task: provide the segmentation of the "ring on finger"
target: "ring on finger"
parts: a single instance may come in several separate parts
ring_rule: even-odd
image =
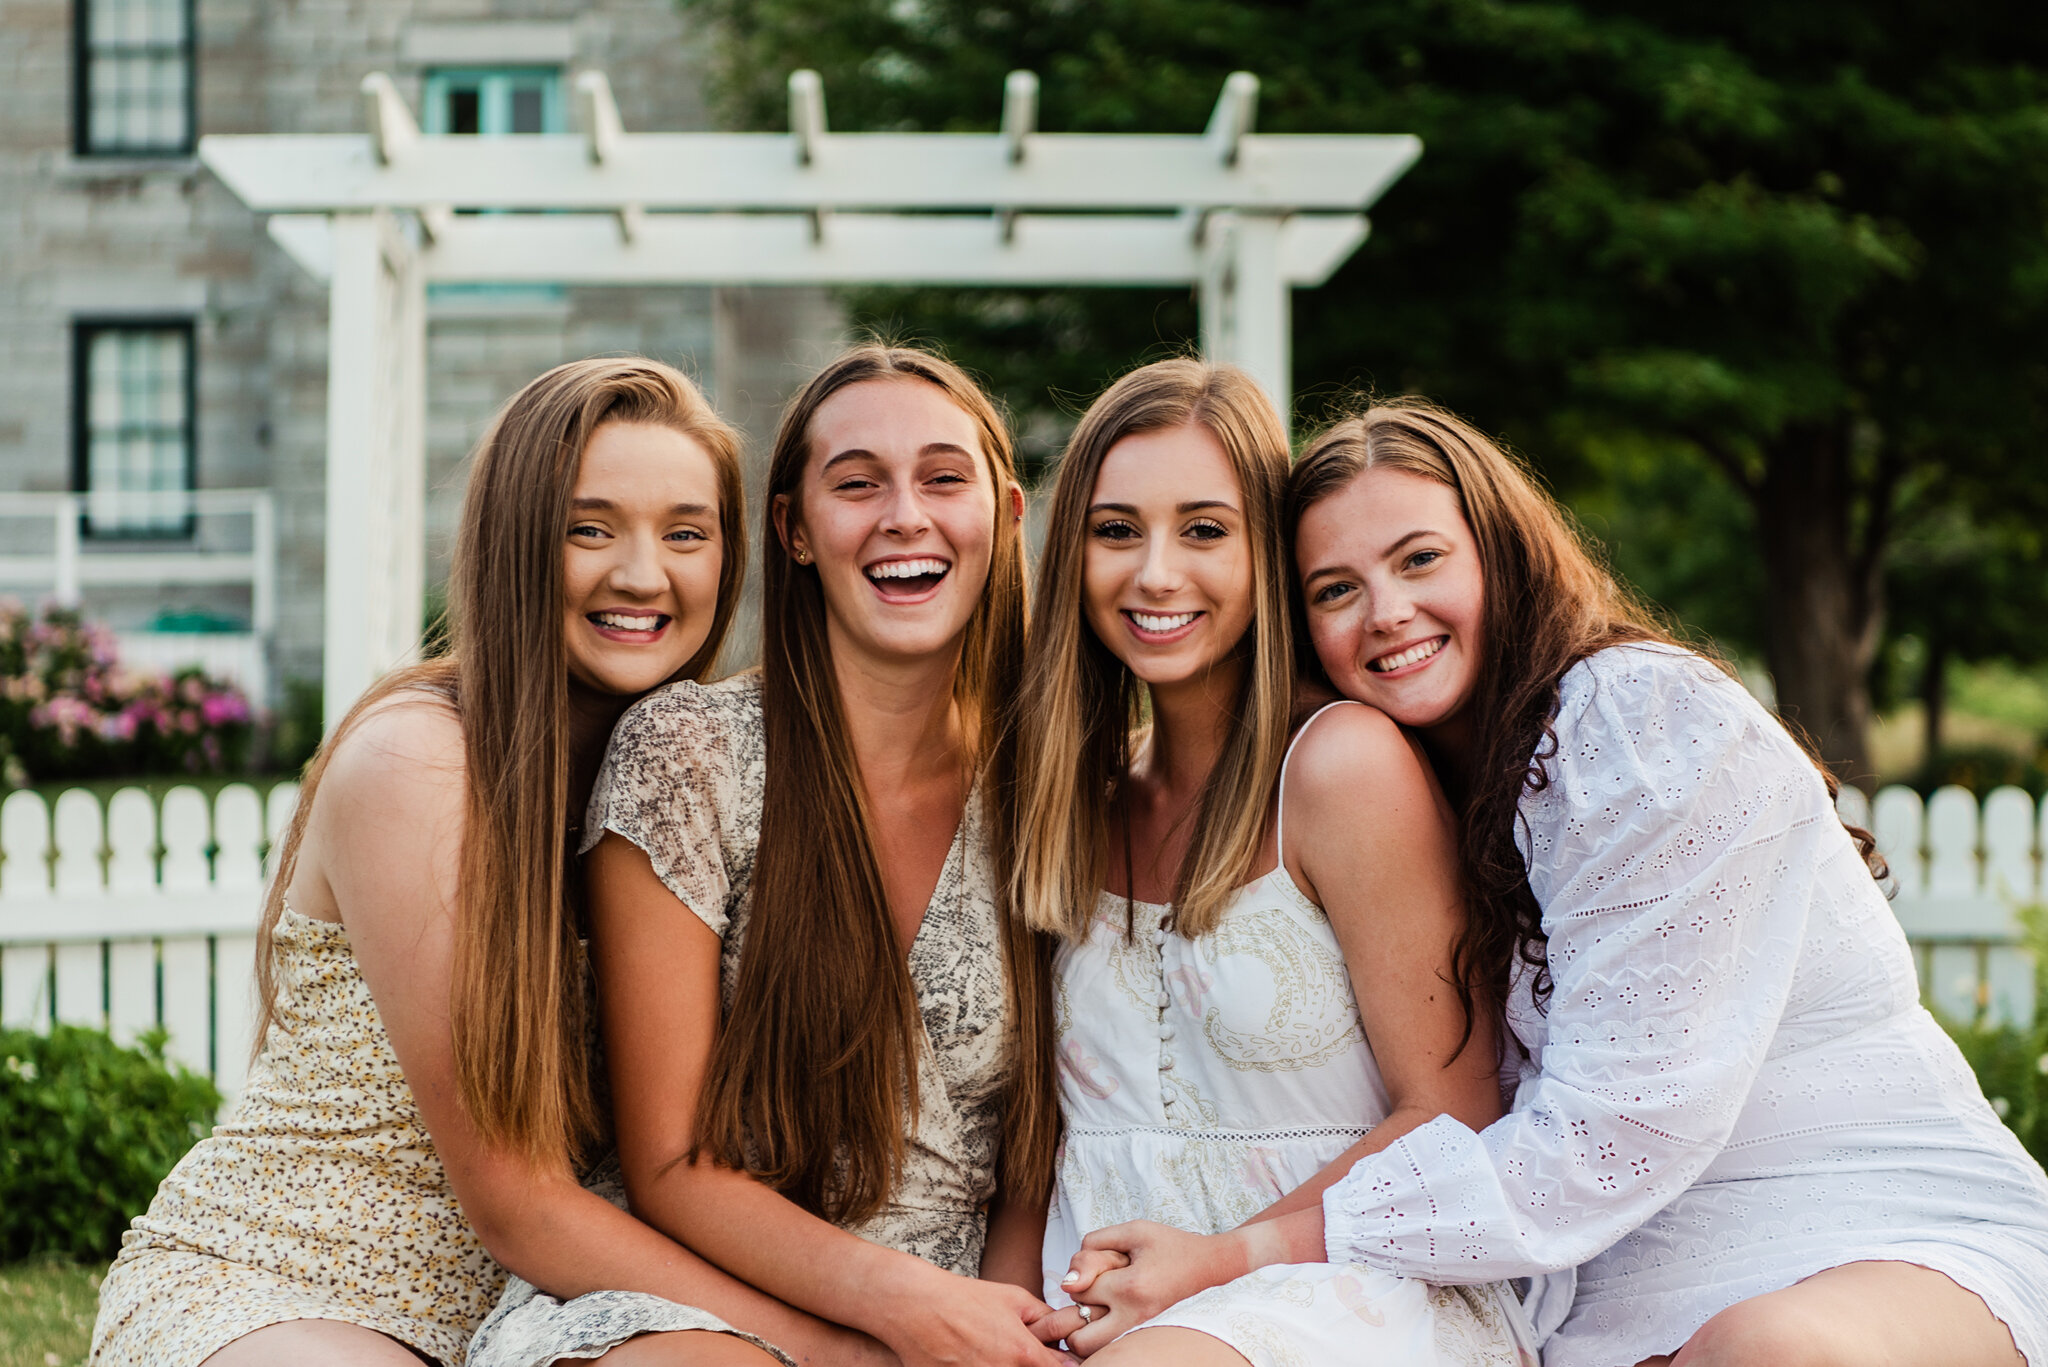
[[[1077,1303],[1077,1310],[1084,1325],[1092,1323],[1095,1308],[1091,1305],[1083,1303]]]

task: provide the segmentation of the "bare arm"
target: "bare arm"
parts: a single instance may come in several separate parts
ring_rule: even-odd
[[[313,914],[338,915],[461,1208],[494,1259],[550,1294],[564,1299],[595,1290],[637,1290],[706,1308],[783,1346],[804,1362],[888,1362],[871,1351],[864,1360],[860,1338],[797,1313],[718,1270],[652,1228],[580,1186],[565,1157],[541,1166],[482,1137],[460,1098],[448,1011],[457,929],[457,888],[465,797],[462,737],[455,715],[437,703],[403,701],[372,714],[341,744],[317,793],[306,843],[291,889],[294,905]]]
[[[1390,1113],[1363,1138],[1293,1191],[1253,1218],[1256,1223],[1320,1205],[1322,1194],[1365,1156],[1383,1150],[1414,1129],[1446,1113],[1476,1132],[1502,1114],[1497,1071],[1498,1025],[1482,1009],[1461,1049],[1465,1020],[1453,983],[1452,950],[1466,917],[1459,886],[1454,818],[1418,746],[1381,713],[1365,707],[1343,707],[1323,717],[1299,748],[1290,769],[1291,873],[1326,913],[1343,950],[1365,1031],[1391,1103]]]
[[[650,1221],[734,1276],[830,1321],[859,1328],[887,1344],[911,1367],[974,1363],[1055,1367],[1061,1356],[1043,1347],[1026,1326],[1044,1310],[1035,1294],[953,1275],[911,1255],[868,1242],[809,1213],[750,1176],[705,1159],[691,1162],[698,1101],[710,1065],[719,1026],[719,936],[660,882],[643,850],[608,832],[587,860],[593,928],[622,1166],[633,1207]]]
[[[1043,1283],[1042,1255],[1047,1211],[1047,1201],[1025,1202],[999,1192],[992,1209],[987,1241],[981,1267],[981,1275],[984,1280],[1003,1282],[1021,1287],[1035,1297],[1041,1295]]]

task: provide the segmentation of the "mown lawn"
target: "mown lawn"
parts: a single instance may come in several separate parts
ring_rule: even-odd
[[[39,1260],[0,1265],[0,1367],[79,1367],[85,1360],[97,1306],[97,1292],[102,1269],[57,1261]]]

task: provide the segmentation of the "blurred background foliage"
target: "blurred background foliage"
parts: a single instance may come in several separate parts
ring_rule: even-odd
[[[1040,126],[1049,131],[1198,131],[1230,70],[1259,75],[1261,132],[1415,132],[1427,150],[1375,208],[1373,238],[1325,287],[1295,295],[1296,431],[1370,394],[1423,393],[1470,416],[1524,453],[1610,550],[1616,568],[1695,631],[1769,672],[1779,702],[1857,779],[1940,778],[1940,741],[1993,746],[2039,789],[2042,719],[1985,737],[1960,724],[1972,665],[1996,660],[2039,681],[2048,586],[2048,164],[2048,6],[1983,3],[1679,0],[1659,5],[1410,0],[679,0],[717,28],[717,101],[736,127],[782,128],[789,70],[822,71],[834,129],[992,131],[1007,70],[1028,67],[1042,77]],[[1191,345],[1196,310],[1180,290],[862,290],[848,295],[856,319],[887,332],[939,342],[1002,389],[1035,461],[1052,456],[1080,407],[1123,368]]]

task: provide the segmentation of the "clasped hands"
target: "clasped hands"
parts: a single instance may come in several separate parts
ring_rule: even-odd
[[[1256,1264],[1244,1228],[1207,1236],[1191,1233],[1150,1221],[1134,1221],[1101,1229],[1086,1235],[1060,1286],[1077,1304],[1056,1309],[1032,1322],[1031,1329],[1041,1342],[1050,1345],[1064,1339],[1068,1350],[1082,1359],[1189,1296],[1247,1274]]]

